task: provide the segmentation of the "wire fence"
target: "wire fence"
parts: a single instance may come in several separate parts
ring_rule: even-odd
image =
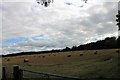
[[[13,69],[13,80],[27,80],[25,79],[29,80],[87,80],[82,78],[76,77],[68,76],[56,74],[49,73],[47,72],[35,71],[24,69],[19,68],[19,66],[14,66]],[[25,71],[26,72],[34,74],[38,74],[40,76],[36,78],[34,78],[32,79],[32,78],[24,76]],[[6,80],[6,74],[5,67],[3,67],[2,80]],[[34,75],[33,74],[33,76],[34,76]]]

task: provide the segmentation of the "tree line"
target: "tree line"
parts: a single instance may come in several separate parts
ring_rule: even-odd
[[[67,51],[71,50],[69,51],[82,50],[90,50],[103,49],[113,49],[120,48],[120,38],[119,36],[116,40],[116,37],[108,37],[103,40],[99,40],[95,42],[92,42],[90,43],[77,46],[73,46],[72,48],[67,47],[64,49],[63,50],[63,51]]]

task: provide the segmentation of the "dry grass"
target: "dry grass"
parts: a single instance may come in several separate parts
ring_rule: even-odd
[[[13,65],[20,65],[21,68],[28,69],[36,71],[44,71],[52,73],[62,74],[74,76],[83,77],[97,77],[101,76],[110,77],[118,77],[117,74],[118,74],[117,70],[118,66],[117,64],[118,58],[118,54],[116,49],[112,49],[110,50],[98,50],[97,49],[97,54],[93,54],[96,52],[96,50],[77,51],[65,52],[54,53],[42,54],[24,55],[23,56],[9,57],[3,58],[3,65],[7,67],[7,75],[8,77],[12,76],[9,74],[13,71],[12,70]],[[25,76],[32,77],[39,77],[37,76],[32,74],[26,73],[24,73]],[[29,59],[29,62],[25,63],[24,64],[24,60],[25,58]],[[10,61],[6,61],[9,59],[10,59]],[[68,55],[70,55],[69,59],[68,56]]]

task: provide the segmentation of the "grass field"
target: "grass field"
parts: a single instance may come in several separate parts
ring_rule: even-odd
[[[12,71],[13,65],[18,65],[21,67],[19,68],[26,69],[36,71],[41,71],[58,74],[70,76],[88,78],[104,77],[111,78],[118,78],[120,76],[118,70],[118,52],[115,52],[119,49],[111,49],[107,50],[93,50],[77,51],[63,52],[53,53],[41,54],[25,55],[13,57],[6,57],[2,59],[3,63],[3,67],[4,65],[6,68],[7,73],[7,77],[12,77]],[[24,75],[24,77],[34,78],[39,77],[39,75],[28,73],[25,72]],[[30,61],[28,62],[24,62],[24,59],[28,59]]]

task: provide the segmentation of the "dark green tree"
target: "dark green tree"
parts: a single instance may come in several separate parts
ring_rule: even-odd
[[[116,19],[118,27],[118,30],[120,30],[120,10],[118,10],[118,14],[116,15],[117,19]]]
[[[118,27],[118,34],[120,31],[120,10],[118,10],[118,14],[116,15],[117,19],[116,19]],[[120,43],[120,35],[118,35],[117,43],[119,48],[120,48],[120,45],[119,47]]]

